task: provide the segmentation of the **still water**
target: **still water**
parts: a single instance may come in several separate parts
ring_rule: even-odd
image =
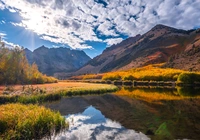
[[[134,97],[116,93],[97,96],[94,95],[68,98],[63,98],[59,101],[51,103],[45,104],[45,106],[60,112],[69,121],[70,125],[68,130],[58,135],[55,139],[59,140],[63,140],[67,139],[72,140],[82,139],[85,140],[89,139],[94,140],[104,140],[108,139],[110,140],[114,139],[119,140],[144,140],[153,139],[157,140],[168,139],[200,139],[200,100],[198,90],[191,90],[193,93],[193,97],[189,97],[189,90],[187,90],[187,94],[180,94],[180,90],[172,89],[147,89],[123,88],[123,90],[118,92],[134,93]],[[155,96],[159,96],[156,94],[166,94],[171,96],[157,97],[161,100],[157,100],[145,99],[145,94]],[[142,95],[144,97],[136,96],[137,93]]]

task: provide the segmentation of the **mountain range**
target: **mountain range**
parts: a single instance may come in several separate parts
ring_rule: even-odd
[[[128,38],[119,43],[106,48],[101,54],[92,59],[89,58],[83,51],[71,50],[67,48],[53,48],[49,49],[43,46],[37,49],[32,52],[26,48],[25,51],[26,55],[30,64],[34,62],[38,65],[40,71],[49,75],[53,75],[57,77],[69,77],[75,75],[85,74],[92,73],[100,73],[113,71],[120,70],[126,70],[131,68],[135,68],[145,66],[150,64],[165,63],[164,67],[168,67],[181,69],[193,71],[200,71],[200,29],[185,30],[179,29],[174,28],[159,24],[154,27],[146,33],[142,35],[139,34],[134,37]]]
[[[129,38],[116,45],[113,45],[104,50],[102,54],[92,59],[86,64],[76,72],[76,75],[80,74],[93,73],[100,73],[119,70],[123,70],[145,66],[151,64],[162,63],[167,62],[166,67],[178,68],[188,70],[192,69],[193,70],[200,70],[200,54],[199,49],[200,51],[200,29],[185,30],[177,29],[163,25],[157,25],[146,33],[142,35],[137,35],[134,37]]]
[[[68,48],[62,48],[64,47],[58,48],[48,48],[44,46],[42,46],[33,51],[33,52],[26,48],[24,51],[26,55],[27,59],[30,64],[36,63],[40,72],[45,73],[43,74],[52,75],[52,77],[55,73],[70,72],[76,71],[78,69],[88,62],[91,58],[83,51],[77,50],[71,50]]]

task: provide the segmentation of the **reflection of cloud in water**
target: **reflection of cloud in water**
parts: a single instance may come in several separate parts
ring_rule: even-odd
[[[81,139],[88,140],[88,139],[95,140],[104,140],[108,139],[125,140],[148,140],[149,138],[145,135],[143,133],[139,132],[138,133],[133,130],[130,130],[125,128],[118,123],[109,119],[105,118],[105,116],[98,110],[91,106],[84,111],[84,112],[80,114],[70,115],[66,116],[67,119],[70,123],[69,130],[64,133],[63,133],[56,137],[56,140],[66,140],[64,139],[71,140],[83,140]]]

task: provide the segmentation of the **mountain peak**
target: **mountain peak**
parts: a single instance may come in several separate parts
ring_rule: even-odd
[[[27,52],[33,52],[27,48],[25,48],[24,51]]]
[[[38,48],[43,49],[50,49],[48,48],[43,45],[42,46]]]
[[[104,50],[102,54],[88,62],[87,64],[76,72],[77,74],[94,73],[99,73],[112,71],[123,70],[145,66],[151,64],[155,64],[167,62],[170,57],[174,55],[179,54],[183,52],[187,46],[193,46],[193,45],[197,46],[200,44],[198,31],[191,30],[187,31],[182,29],[178,29],[160,24],[158,24],[145,34],[132,37],[126,39],[116,45],[113,45],[105,50]],[[178,64],[183,61],[177,61]],[[192,34],[189,32],[193,31]],[[194,63],[197,65],[197,62]]]
[[[50,49],[48,48],[43,45],[42,46],[34,50],[34,52],[40,51],[38,52],[48,51]]]
[[[152,28],[152,30],[163,29],[163,28],[167,29],[171,29],[173,27],[165,26],[167,25],[158,24]]]

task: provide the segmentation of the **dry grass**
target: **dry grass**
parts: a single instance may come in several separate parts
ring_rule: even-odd
[[[50,137],[54,134],[59,132],[63,129],[68,128],[68,123],[65,122],[65,118],[60,115],[60,113],[56,113],[51,111],[51,110],[35,105],[30,105],[12,104],[9,104],[5,105],[1,105],[0,108],[0,139],[40,139],[43,137]]]
[[[29,85],[25,85],[24,87],[21,85],[13,85],[12,88],[14,89],[14,93],[23,93],[23,87],[24,89],[24,90],[29,87],[35,89],[40,88],[38,89],[42,89],[46,91],[46,93],[56,92],[62,90],[79,90],[83,89],[84,90],[89,89],[93,90],[98,89],[104,89],[113,88],[113,85],[99,84],[90,83],[76,82],[57,82],[59,83],[45,84],[41,84]],[[0,86],[0,93],[1,95],[6,87],[4,86]]]
[[[0,95],[0,104],[17,102],[24,103],[39,103],[48,101],[52,101],[59,100],[61,97],[66,96],[75,96],[79,95],[96,94],[100,94],[117,91],[117,87],[113,85],[99,84],[90,83],[72,82],[60,82],[58,83],[49,84],[33,85],[24,87],[19,85],[5,88],[6,89],[1,92],[4,93]]]

